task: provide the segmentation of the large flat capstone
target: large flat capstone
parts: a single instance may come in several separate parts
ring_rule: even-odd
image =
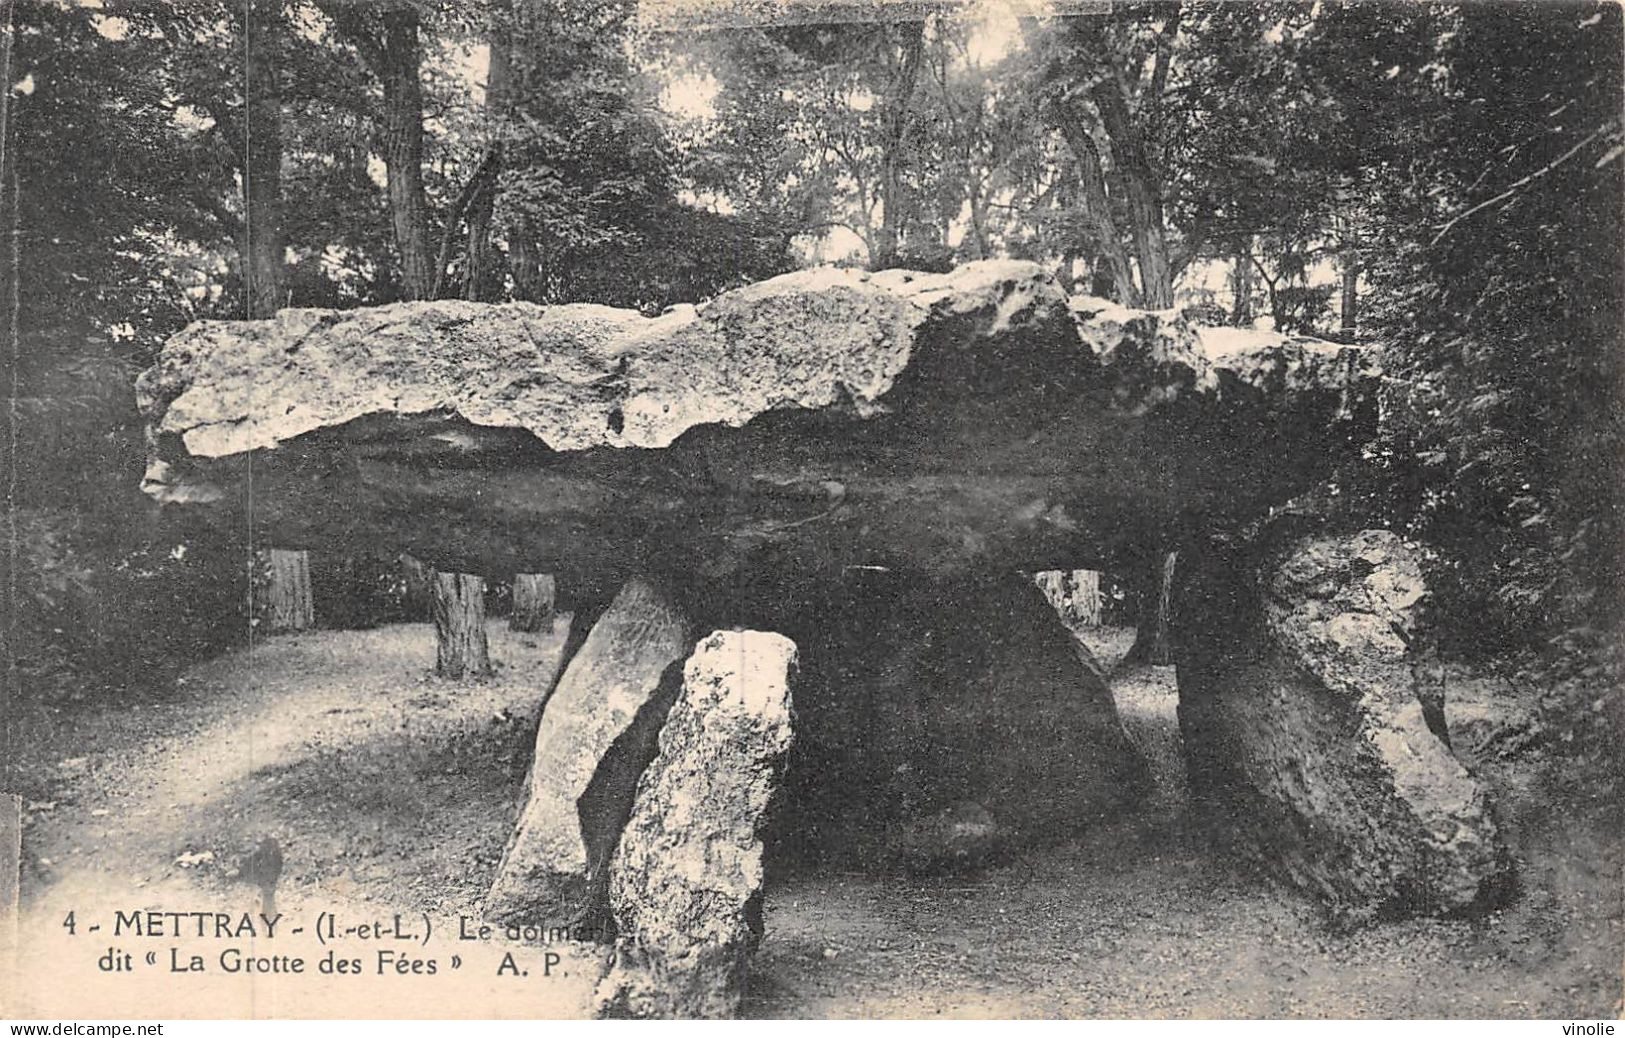
[[[763,563],[828,568],[863,564],[937,572],[1037,569],[1105,560],[1146,531],[1245,523],[1311,485],[1363,433],[1372,374],[1365,351],[1311,340],[1198,328],[1178,313],[1129,311],[1066,294],[1040,265],[989,260],[942,274],[821,269],[788,274],[654,317],[595,305],[478,304],[446,300],[343,311],[288,310],[264,321],[196,323],[175,336],[137,385],[153,451],[144,487],[163,503],[213,504],[222,522],[240,522],[252,470],[253,514],[263,539],[287,547],[320,547],[362,539],[411,553],[449,572],[555,572],[566,585],[646,570],[651,560],[688,554],[713,577]]]

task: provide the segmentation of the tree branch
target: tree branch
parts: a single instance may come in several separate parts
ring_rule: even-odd
[[[364,63],[376,74],[381,74],[387,59],[384,48],[375,35],[365,17],[366,7],[344,0],[315,0],[316,7],[328,18],[340,36],[354,47]]]
[[[1435,245],[1459,223],[1478,212],[1509,198],[1522,187],[1550,173],[1580,151],[1603,133],[1615,127],[1616,123],[1610,122],[1594,131],[1547,165],[1515,181],[1500,193],[1464,211],[1444,224],[1429,243],[1430,248]]]
[[[1148,115],[1153,126],[1160,125],[1163,93],[1165,89],[1171,58],[1172,46],[1178,32],[1183,12],[1181,6],[1176,0],[1157,40],[1155,61],[1147,96]]]

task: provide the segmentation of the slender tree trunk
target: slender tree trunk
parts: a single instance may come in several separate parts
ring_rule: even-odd
[[[1158,180],[1150,165],[1142,135],[1135,123],[1116,79],[1107,77],[1090,92],[1111,142],[1115,168],[1123,183],[1135,241],[1140,273],[1141,296],[1140,305],[1150,309],[1165,309],[1173,306],[1173,276]]]
[[[1155,613],[1155,635],[1151,651],[1150,663],[1160,666],[1171,665],[1173,661],[1171,647],[1171,625],[1173,586],[1178,559],[1178,551],[1171,551],[1162,557]]]
[[[435,572],[433,612],[437,638],[436,673],[443,677],[454,678],[486,676],[492,672],[485,628],[484,581],[479,575]]]
[[[1078,165],[1079,184],[1083,188],[1085,207],[1094,226],[1094,245],[1106,261],[1111,277],[1116,301],[1127,306],[1141,305],[1141,294],[1135,283],[1130,258],[1123,244],[1120,230],[1113,215],[1100,154],[1087,128],[1069,102],[1057,99],[1049,106],[1052,119],[1060,129]]]
[[[244,60],[245,79],[243,188],[245,203],[243,270],[248,317],[271,318],[285,303],[285,242],[281,213],[282,103],[279,76],[283,25],[280,0],[251,0],[246,10]],[[308,551],[270,550],[266,592],[266,621],[271,631],[308,630],[314,622]]]
[[[382,62],[378,71],[382,85],[384,105],[383,147],[393,232],[400,259],[404,293],[408,299],[424,299],[430,295],[434,284],[433,257],[427,223],[427,207],[422,178],[423,146],[423,105],[418,13],[410,6],[392,7],[382,13],[383,31]]]
[[[464,297],[472,301],[487,301],[499,298],[502,286],[498,270],[498,253],[491,240],[494,212],[500,181],[501,136],[508,117],[512,47],[511,11],[506,3],[495,5],[488,41],[490,58],[486,90],[486,119],[493,164],[469,209]]]
[[[881,194],[881,223],[871,255],[871,269],[882,270],[898,263],[900,240],[905,221],[906,194],[902,181],[901,159],[902,141],[907,133],[923,50],[923,21],[901,22],[903,55],[901,64],[893,82],[886,114],[886,137],[882,147]]]
[[[297,631],[310,629],[314,622],[308,551],[271,549],[269,553],[269,575],[266,591],[267,615],[268,625],[272,631]]]
[[[1171,664],[1171,598],[1178,552],[1157,552],[1149,566],[1143,567],[1134,583],[1137,622],[1135,641],[1121,663],[1125,665],[1147,663],[1160,666]]]
[[[431,568],[411,554],[402,553],[398,559],[404,585],[403,603],[408,614],[420,620],[430,620],[434,575]]]
[[[510,630],[522,632],[535,632],[550,624],[553,617],[555,602],[555,584],[553,576],[544,574],[517,574],[514,578]]]
[[[535,236],[535,229],[527,219],[518,226],[510,242],[510,269],[514,279],[515,297],[527,301],[540,302],[545,300],[545,288],[541,265],[541,250]]]
[[[245,148],[243,171],[245,206],[243,269],[249,318],[271,317],[285,304],[285,242],[281,216],[282,106],[278,69],[282,26],[279,0],[251,0],[245,27],[244,67],[247,125],[243,141],[235,143]]]
[[[1267,298],[1270,306],[1271,318],[1276,331],[1282,331],[1286,322],[1278,289],[1279,284],[1282,279],[1281,275],[1272,277],[1257,257],[1251,257],[1255,269],[1265,284]]]
[[[1352,252],[1344,253],[1341,264],[1342,270],[1340,328],[1342,338],[1347,342],[1353,342],[1357,328],[1358,281],[1359,269],[1357,260]]]
[[[1079,625],[1097,629],[1102,623],[1102,598],[1100,590],[1100,571],[1084,569],[1071,571],[1073,588],[1071,596],[1075,618]]]
[[[992,253],[986,230],[985,201],[982,196],[981,188],[978,184],[970,190],[968,196],[974,242],[977,250],[975,258],[979,260],[989,258]],[[943,244],[947,245],[949,228],[945,228],[943,235]]]
[[[1231,324],[1238,327],[1247,327],[1252,324],[1254,317],[1252,299],[1254,288],[1254,270],[1249,247],[1237,251],[1232,272],[1231,282],[1233,299],[1231,315]]]

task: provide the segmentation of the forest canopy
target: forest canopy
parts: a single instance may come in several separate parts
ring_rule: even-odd
[[[1605,654],[1619,622],[1621,457],[1621,12],[1614,3],[1396,4],[1160,0],[1083,10],[995,4],[872,6],[870,16],[719,25],[625,2],[574,0],[21,0],[8,6],[3,185],[16,233],[8,262],[18,449],[10,453],[13,525],[42,569],[37,592],[52,606],[103,570],[157,572],[171,547],[122,532],[144,455],[128,386],[165,338],[193,320],[266,316],[282,307],[357,307],[408,299],[591,301],[654,312],[786,271],[822,263],[941,271],[968,260],[1009,256],[1046,263],[1071,290],[1149,309],[1187,308],[1211,323],[1266,327],[1380,346],[1386,381],[1382,434],[1362,469],[1340,478],[1338,508],[1437,549],[1439,630],[1457,650],[1480,655],[1514,646],[1586,667]],[[79,534],[38,533],[32,515],[72,506]]]

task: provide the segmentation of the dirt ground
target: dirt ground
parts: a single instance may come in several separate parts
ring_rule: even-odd
[[[563,617],[549,634],[517,635],[490,623],[495,678],[460,684],[433,678],[433,632],[426,624],[276,637],[192,669],[162,693],[128,701],[27,711],[10,722],[25,805],[21,940],[12,1015],[45,1017],[222,1016],[563,1017],[582,1012],[596,964],[594,948],[517,939],[457,940],[458,917],[475,911],[503,849],[527,766],[538,691],[548,684],[568,627]],[[1484,919],[1405,921],[1338,935],[1324,928],[1311,905],[1237,862],[1215,855],[1188,832],[1178,769],[1171,669],[1141,668],[1113,682],[1126,730],[1152,761],[1159,792],[1140,814],[968,880],[932,881],[807,869],[769,875],[765,940],[754,965],[745,1013],[757,1017],[1518,1017],[1583,1019],[1620,1014],[1625,853],[1616,805],[1545,797],[1533,763],[1494,776],[1523,884],[1513,906]],[[278,840],[286,860],[276,902],[287,920],[278,934],[224,940],[252,952],[360,959],[363,976],[229,973],[220,962],[221,938],[110,936],[117,910],[255,912],[257,895],[233,874],[243,855],[266,836]],[[359,936],[316,941],[324,912],[346,924],[404,916],[403,931],[437,928],[429,942]],[[434,975],[378,971],[378,951],[437,960]],[[103,953],[135,952],[131,969],[104,969]],[[1127,644],[1121,631],[1095,646],[1105,658]],[[177,970],[199,955],[203,970]]]

